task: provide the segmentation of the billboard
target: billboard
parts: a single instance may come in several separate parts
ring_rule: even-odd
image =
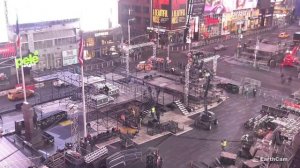
[[[172,29],[177,29],[181,27],[185,26],[186,22],[186,14],[187,14],[186,10],[187,6],[187,1],[185,0],[170,0],[172,1],[171,6],[172,11],[171,26]]]
[[[206,0],[205,7],[204,9],[205,13],[221,14],[224,13],[231,12],[235,10],[246,9],[252,8],[256,8],[258,0]]]
[[[70,50],[62,51],[63,65],[64,66],[76,64],[78,63],[78,54],[77,49],[72,49],[74,50]]]
[[[16,50],[16,48],[15,43],[7,43],[0,45],[0,59],[3,59],[11,57],[15,57],[17,53]]]
[[[236,0],[236,10],[242,9],[246,9],[255,8],[257,7],[258,0]]]
[[[194,0],[193,3],[191,14],[193,17],[200,16],[202,16],[204,11],[205,3],[206,0]]]
[[[170,14],[171,9],[170,0],[152,0],[152,18],[153,24],[156,28],[158,26],[168,28],[170,27],[171,19],[170,21],[171,16],[171,12]]]

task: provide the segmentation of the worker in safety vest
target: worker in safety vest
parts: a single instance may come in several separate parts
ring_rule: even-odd
[[[227,140],[225,139],[221,141],[221,145],[222,151],[225,151],[225,149],[227,146]]]
[[[156,110],[154,106],[151,108],[151,115],[154,119],[156,111]]]

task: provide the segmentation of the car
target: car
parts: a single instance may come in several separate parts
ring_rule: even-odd
[[[194,123],[197,128],[203,127],[208,130],[211,130],[213,126],[218,126],[219,123],[217,118],[216,117],[215,113],[211,112],[212,111],[209,111],[201,113],[199,117],[195,120],[195,123]]]
[[[9,91],[7,95],[8,99],[12,101],[20,100],[24,99],[24,97],[23,90],[21,89],[14,89],[16,90]],[[27,98],[30,97],[34,96],[34,91],[32,90],[26,90],[26,96]]]
[[[290,35],[286,32],[282,32],[277,36],[280,38],[288,38],[289,36]]]
[[[227,48],[227,46],[223,45],[224,44],[221,44],[217,45],[215,48],[214,46],[214,51],[219,51],[228,49]]]
[[[7,75],[4,73],[0,73],[0,81],[5,80],[7,79]]]
[[[57,80],[53,81],[53,86],[56,87],[65,87],[69,86],[69,84],[61,80]]]

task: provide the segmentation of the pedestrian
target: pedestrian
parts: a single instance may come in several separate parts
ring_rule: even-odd
[[[151,108],[151,114],[152,118],[156,118],[155,117],[156,113],[155,115],[156,111],[156,110],[154,106]]]
[[[284,74],[282,72],[281,77],[282,80],[284,78]]]
[[[221,142],[221,147],[222,151],[225,151],[225,149],[227,146],[227,140],[225,139],[224,138]]]
[[[3,121],[2,118],[1,114],[0,116],[0,120]]]
[[[292,80],[292,77],[290,75],[288,78],[288,84],[291,84]]]
[[[253,96],[256,97],[256,93],[257,91],[255,87],[253,90]]]

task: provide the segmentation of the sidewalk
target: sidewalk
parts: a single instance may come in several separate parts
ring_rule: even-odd
[[[230,40],[234,39],[238,39],[238,35],[236,34],[229,34],[227,35],[222,35],[214,37],[213,37],[210,39],[200,41],[196,42],[193,42],[191,45],[191,49],[194,49],[198,47],[202,47],[205,46],[219,42],[227,41]],[[277,24],[276,26],[274,26],[266,28],[262,28],[255,30],[251,30],[247,31],[241,35],[246,36],[255,35],[263,33],[270,31],[272,31],[279,28]],[[170,46],[170,50],[173,51],[184,51],[188,49],[189,48],[189,44],[181,44],[174,46]]]

